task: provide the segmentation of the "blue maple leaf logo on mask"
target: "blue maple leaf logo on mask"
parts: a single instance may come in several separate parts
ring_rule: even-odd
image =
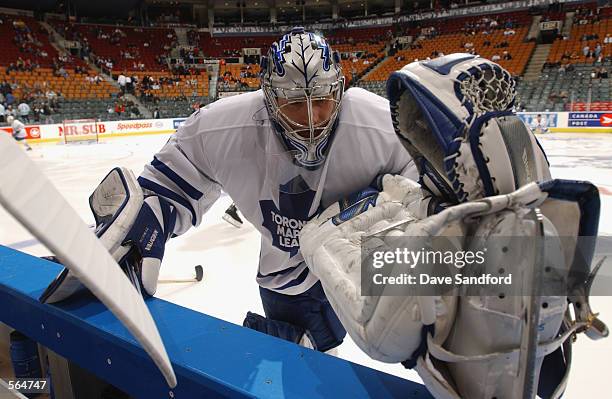
[[[278,209],[273,200],[263,200],[259,201],[263,220],[262,224],[271,234],[273,246],[285,252],[289,253],[291,258],[299,252],[299,233],[301,229],[310,218],[308,215],[310,209],[315,195],[315,191],[311,190],[301,176],[297,176],[285,184],[280,186],[279,203]]]

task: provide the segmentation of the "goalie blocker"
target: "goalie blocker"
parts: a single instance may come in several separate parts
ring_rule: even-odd
[[[176,214],[175,208],[163,199],[156,196],[146,196],[132,172],[126,168],[114,168],[104,179],[89,198],[90,207],[96,222],[96,234],[105,247],[121,267],[132,283],[143,296],[153,296],[156,290],[165,244],[174,229]],[[52,303],[63,300],[85,288],[68,269],[64,268],[40,297],[41,302]]]
[[[344,217],[335,205],[307,224],[300,234],[301,251],[310,269],[320,280],[332,306],[355,343],[372,358],[386,362],[402,362],[406,367],[415,368],[435,398],[533,398],[537,394],[543,398],[559,398],[564,391],[570,367],[572,337],[580,331],[595,339],[608,336],[608,330],[589,309],[589,284],[597,270],[590,271],[593,239],[562,248],[559,237],[596,237],[599,214],[599,195],[591,183],[551,180],[545,155],[532,133],[512,112],[515,84],[508,73],[495,63],[467,54],[455,54],[432,61],[410,64],[389,79],[388,91],[396,133],[417,164],[420,174],[420,186],[399,176],[384,177],[381,196],[389,201],[378,201],[372,209]],[[369,241],[368,251],[386,251],[384,236],[421,237],[433,246],[432,236],[461,235],[465,237],[455,250],[469,250],[476,244],[494,247],[495,241],[510,236],[522,236],[547,243],[542,252],[520,253],[518,248],[508,248],[507,252],[485,262],[484,270],[497,270],[500,261],[513,276],[532,276],[532,271],[550,267],[559,274],[543,279],[576,275],[589,276],[565,295],[499,298],[485,296],[418,296],[416,288],[413,295],[360,297],[361,237],[380,235],[383,239]],[[435,214],[440,208],[430,205],[443,202],[448,209]],[[568,301],[573,307],[575,318],[568,311]],[[420,240],[417,247],[407,249],[418,251],[424,243]],[[538,312],[544,302],[547,309]]]

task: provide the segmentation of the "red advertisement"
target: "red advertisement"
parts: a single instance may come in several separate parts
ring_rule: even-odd
[[[38,139],[41,137],[40,126],[36,125],[32,125],[34,126],[27,126],[25,127],[26,133],[26,138],[29,139]],[[1,127],[0,130],[4,131],[10,134],[12,134],[12,128],[8,127]]]
[[[84,135],[96,133],[96,129],[98,134],[102,133],[106,133],[106,126],[102,123],[97,123],[78,123],[63,125],[58,125],[58,131],[60,136],[65,135],[69,136],[78,135]],[[65,128],[66,132],[63,132]]]

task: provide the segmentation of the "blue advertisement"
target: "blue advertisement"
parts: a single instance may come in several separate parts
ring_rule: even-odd
[[[529,112],[527,113],[519,113],[518,115],[534,132],[538,133],[543,132],[547,132],[550,127],[554,128],[558,126],[558,117],[557,113],[549,112]]]
[[[570,112],[568,118],[568,126],[573,127],[608,127],[612,126],[612,113],[598,112]]]
[[[186,120],[186,118],[183,118],[179,119],[174,119],[173,122],[173,128],[176,129],[182,125]]]

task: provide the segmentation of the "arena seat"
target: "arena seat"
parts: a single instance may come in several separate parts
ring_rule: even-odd
[[[479,55],[489,59],[495,54],[501,55],[506,49],[512,56],[512,60],[498,60],[499,64],[510,71],[514,76],[521,75],[535,47],[535,43],[522,41],[527,32],[527,28],[515,28],[516,34],[510,37],[504,36],[502,31],[497,31],[489,35],[468,36],[461,34],[452,34],[439,36],[435,38],[420,41],[422,48],[402,50],[392,57],[388,57],[374,70],[363,79],[370,81],[385,81],[391,73],[416,59],[422,60],[432,56],[434,51],[442,52],[447,54],[467,51],[463,45],[466,42],[472,42]],[[494,46],[505,40],[510,45],[506,48],[494,48]],[[489,40],[492,44],[484,47],[485,40]],[[399,61],[397,57],[403,57]]]

